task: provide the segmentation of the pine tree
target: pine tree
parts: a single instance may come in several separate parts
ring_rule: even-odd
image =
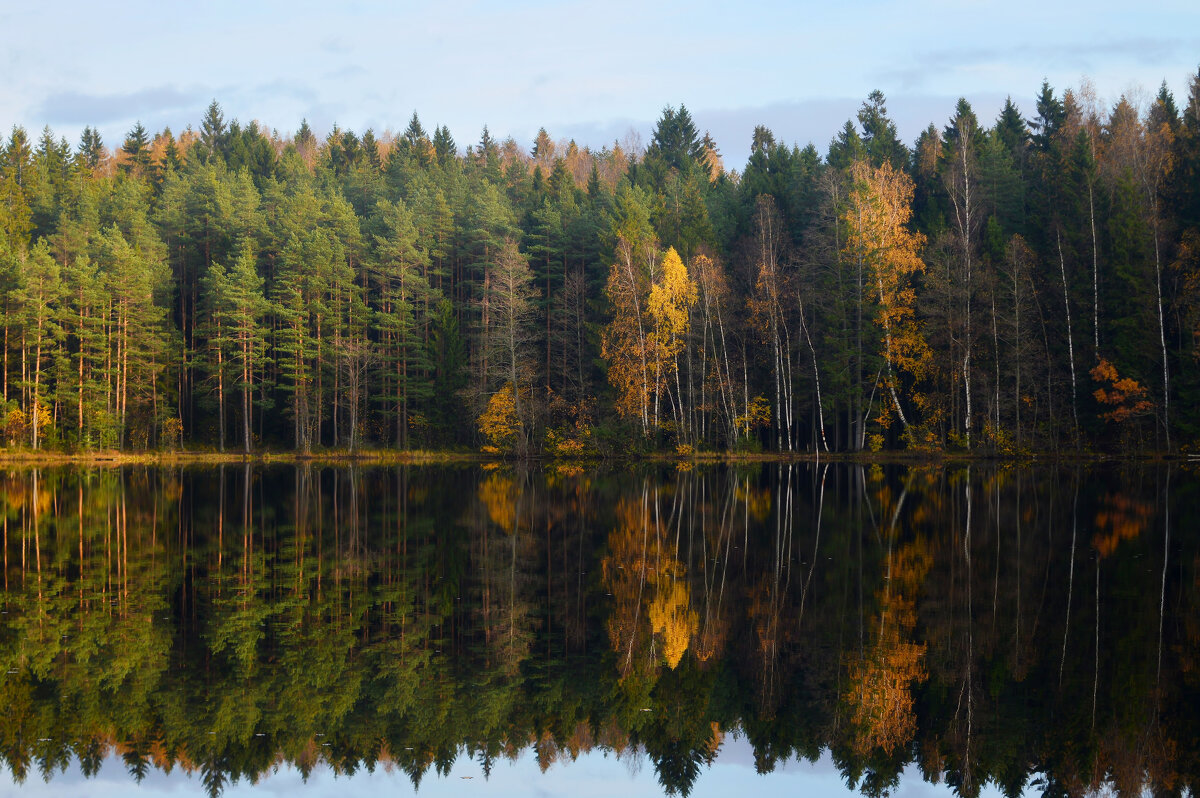
[[[226,387],[240,394],[243,453],[250,453],[252,446],[253,394],[267,362],[267,332],[264,322],[270,306],[263,293],[263,279],[258,273],[250,241],[243,241],[233,267],[227,271],[219,262],[211,264],[206,280],[211,329],[209,343],[215,361],[221,396],[221,446],[223,451],[225,434],[223,398]],[[231,377],[226,384],[226,373]]]
[[[375,325],[382,337],[384,348],[383,364],[390,377],[385,377],[383,385],[392,384],[394,391],[395,442],[398,447],[407,448],[412,409],[432,397],[432,386],[428,378],[429,364],[421,330],[426,322],[423,314],[435,297],[426,279],[429,263],[428,254],[418,247],[418,234],[411,214],[404,203],[381,201],[376,210],[378,231],[374,236],[375,259],[372,281],[377,291]]]
[[[148,133],[140,121],[128,132],[122,147],[123,160],[121,164],[122,171],[139,177],[144,175],[150,164],[151,158]]]
[[[39,449],[45,428],[50,424],[51,414],[43,400],[51,393],[48,374],[61,339],[60,321],[63,289],[59,266],[52,256],[44,240],[39,240],[21,265],[19,302],[23,306],[21,322],[24,353],[21,357],[31,360],[22,370],[27,374],[28,384],[23,389],[27,397],[26,416],[30,434],[30,444],[33,449]]]
[[[893,168],[900,170],[907,168],[908,152],[900,140],[894,122],[888,118],[884,95],[880,90],[873,90],[859,110],[857,117],[862,128],[862,142],[868,159],[872,165],[878,166],[885,162],[890,163]]]
[[[213,99],[207,109],[201,124],[199,147],[198,152],[201,160],[206,162],[215,157],[224,158],[227,144],[227,132],[223,112],[217,101]]]
[[[85,126],[82,132],[78,155],[84,165],[91,170],[98,169],[104,157],[104,148],[99,132],[89,126]]]

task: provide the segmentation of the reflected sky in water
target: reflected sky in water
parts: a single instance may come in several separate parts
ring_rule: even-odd
[[[446,778],[430,773],[415,792],[406,774],[379,768],[373,773],[363,772],[348,776],[335,774],[326,766],[317,767],[307,780],[288,763],[251,785],[244,781],[226,788],[222,794],[231,798],[282,798],[300,795],[310,798],[414,794],[424,798],[455,798],[476,793],[494,798],[535,796],[539,798],[661,798],[663,792],[646,755],[617,757],[596,752],[581,755],[575,762],[558,762],[542,773],[534,755],[526,749],[515,762],[500,761],[486,781],[477,762],[460,756]],[[751,793],[756,796],[853,796],[827,752],[816,763],[803,760],[781,763],[772,773],[761,775],[754,773],[753,750],[744,737],[727,738],[712,766],[706,771],[690,794],[696,798],[724,798]],[[197,777],[176,770],[168,775],[153,769],[139,785],[133,784],[119,757],[108,756],[98,776],[85,779],[76,765],[47,784],[35,775],[21,785],[15,785],[9,772],[0,772],[0,793],[18,792],[24,798],[123,798],[133,793],[143,798],[189,798],[206,794]],[[954,795],[948,785],[926,783],[911,765],[892,794],[896,798],[935,798]],[[1001,798],[1002,793],[991,785],[982,790],[979,798]]]

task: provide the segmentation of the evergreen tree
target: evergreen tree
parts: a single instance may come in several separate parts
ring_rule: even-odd
[[[1029,126],[1033,131],[1032,142],[1039,151],[1044,153],[1049,150],[1054,137],[1066,120],[1066,110],[1062,101],[1055,98],[1054,93],[1048,82],[1044,80],[1036,103],[1037,117],[1029,121]]]
[[[8,143],[4,150],[3,157],[0,167],[16,187],[23,189],[28,178],[32,163],[32,151],[28,136],[24,128],[20,126],[13,126]]]
[[[22,367],[27,379],[22,392],[27,398],[25,405],[31,448],[38,449],[45,435],[51,430],[52,415],[45,401],[51,390],[49,375],[61,338],[60,318],[62,309],[63,289],[59,266],[52,256],[44,240],[39,240],[21,265],[18,277],[19,285],[18,303],[22,306],[21,337],[28,365]]]
[[[104,148],[99,132],[89,126],[85,126],[82,132],[78,155],[84,165],[89,169],[94,170],[99,167],[104,156]]]
[[[428,375],[430,366],[422,334],[426,310],[435,298],[426,278],[429,266],[429,255],[418,247],[418,235],[412,215],[402,201],[391,203],[381,200],[376,210],[378,232],[374,236],[375,264],[373,268],[373,283],[378,293],[376,301],[375,325],[381,335],[384,351],[382,362],[385,373],[382,385],[391,385],[394,403],[395,443],[402,448],[407,447],[412,420],[412,408],[423,405],[432,395],[432,387]]]
[[[198,153],[201,160],[206,161],[216,157],[224,158],[226,145],[226,128],[223,111],[214,98],[206,110],[201,126]]]
[[[121,164],[121,169],[136,176],[143,176],[151,163],[148,132],[139,120],[128,133],[122,147],[123,160]]]
[[[440,126],[435,129],[435,133],[432,141],[436,155],[438,163],[443,166],[450,164],[457,157],[457,146],[447,126]]]
[[[1023,172],[1027,162],[1028,149],[1030,145],[1030,137],[1028,125],[1021,115],[1019,110],[1010,97],[1006,97],[1005,103],[994,127],[994,135],[1005,147],[1008,151],[1014,164]]]
[[[826,160],[829,165],[838,170],[846,170],[854,161],[866,158],[866,149],[861,137],[855,128],[852,122],[848,120],[835,138],[829,144]]]
[[[224,416],[224,394],[227,389],[240,393],[243,453],[250,453],[252,446],[253,397],[267,361],[267,331],[264,323],[270,307],[263,293],[263,280],[257,271],[254,254],[249,241],[243,241],[233,267],[227,271],[220,263],[213,262],[205,279],[210,318],[209,344],[218,381],[221,422],[220,441],[223,451],[225,439]]]
[[[899,139],[895,124],[888,118],[884,95],[880,90],[873,90],[859,110],[857,117],[862,128],[862,142],[868,159],[873,165],[878,166],[885,162],[889,163],[896,169],[906,169],[909,154]]]

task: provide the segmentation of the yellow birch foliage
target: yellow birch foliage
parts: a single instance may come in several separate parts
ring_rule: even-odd
[[[511,383],[507,383],[491,397],[486,408],[477,420],[479,431],[489,440],[489,445],[484,447],[484,451],[492,454],[511,449],[515,442],[520,423],[516,413],[515,392]]]
[[[669,248],[660,265],[658,278],[651,287],[648,302],[648,310],[654,322],[655,352],[664,373],[673,366],[676,355],[682,350],[689,327],[691,309],[699,297],[696,283],[691,278],[686,267],[674,248]]]
[[[748,404],[746,413],[735,418],[735,426],[742,435],[749,435],[754,429],[768,426],[771,419],[771,405],[765,396],[758,395]]]
[[[645,417],[653,395],[661,391],[674,373],[676,357],[683,348],[690,323],[690,312],[698,297],[697,286],[676,251],[671,247],[663,257],[653,281],[648,283],[626,262],[613,263],[605,290],[614,316],[602,333],[601,354],[608,361],[608,380],[617,391],[616,408],[621,415]],[[639,312],[641,308],[645,309],[644,319]]]
[[[517,531],[517,490],[512,478],[494,472],[479,485],[477,493],[486,510],[491,521],[510,535]]]
[[[612,312],[612,320],[601,333],[601,355],[608,363],[608,380],[617,392],[615,406],[619,414],[626,417],[640,417],[648,401],[646,375],[649,360],[644,332],[639,326],[639,296],[643,287],[630,279],[631,270],[626,264],[613,263],[605,290]]]
[[[888,374],[885,378],[896,396],[900,388],[897,371],[906,372],[916,379],[923,377],[929,369],[931,354],[915,314],[915,276],[924,271],[925,265],[919,254],[925,243],[924,235],[908,229],[912,211],[913,182],[905,173],[896,170],[888,163],[873,168],[866,161],[857,161],[850,167],[853,184],[842,219],[847,231],[843,254],[850,261],[861,260],[865,267],[878,304],[875,320],[882,333],[879,352],[885,359]],[[924,397],[915,394],[912,399],[920,407],[925,407]]]
[[[690,608],[690,593],[687,582],[672,575],[660,573],[655,597],[649,608],[649,618],[653,632],[662,640],[662,655],[668,667],[673,670],[677,667],[691,640],[698,630],[699,624],[698,613]]]

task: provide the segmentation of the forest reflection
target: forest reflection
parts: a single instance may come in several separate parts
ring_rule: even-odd
[[[807,464],[681,470],[653,467],[623,473],[461,468],[77,468],[12,470],[0,475],[4,583],[0,603],[0,758],[16,779],[51,778],[75,761],[86,775],[116,752],[136,780],[155,768],[196,773],[213,796],[233,780],[257,780],[284,760],[305,773],[322,764],[342,774],[385,766],[404,770],[417,786],[429,771],[445,775],[458,757],[472,757],[487,774],[494,763],[532,749],[542,767],[593,750],[650,758],[665,792],[687,794],[731,731],[749,739],[760,774],[795,756],[815,760],[828,750],[849,787],[873,796],[894,789],[907,765],[967,797],[994,783],[1006,794],[1076,795],[1106,788],[1121,794],[1195,794],[1200,756],[1200,545],[1196,475],[1181,466],[916,467]]]

